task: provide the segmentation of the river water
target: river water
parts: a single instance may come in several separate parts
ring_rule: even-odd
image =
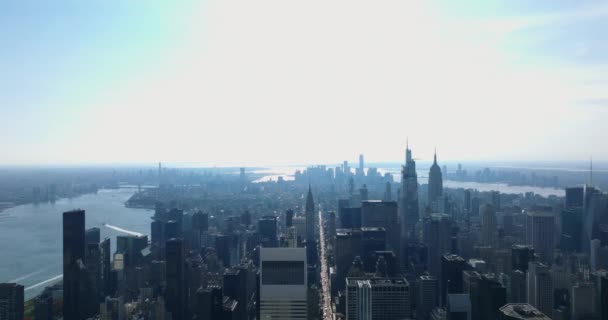
[[[508,194],[523,194],[527,192],[532,192],[544,197],[553,196],[565,196],[565,190],[554,188],[530,186],[516,186],[503,183],[464,182],[465,181],[444,180],[443,187],[456,189],[460,188],[469,189],[475,189],[482,192],[493,191],[497,191]],[[305,169],[305,167],[287,166],[276,167],[254,170],[253,173],[262,176],[253,182],[259,182],[276,181],[280,176],[285,180],[293,180],[295,171]],[[377,170],[382,174],[387,173],[393,175],[394,181],[399,182],[401,178],[400,175],[400,168],[385,168]],[[417,170],[419,184],[426,184],[428,180],[428,170]]]
[[[102,238],[110,237],[112,244],[111,252],[115,251],[116,236],[127,233],[136,233],[149,234],[152,211],[146,209],[126,208],[123,203],[135,193],[136,188],[121,188],[117,189],[100,190],[97,194],[89,194],[71,199],[63,199],[53,203],[21,205],[0,212],[0,282],[16,282],[26,287],[26,300],[40,293],[45,287],[60,280],[62,272],[62,212],[77,208],[86,210],[85,228],[100,227]],[[491,183],[465,182],[445,180],[444,186],[450,188],[469,188],[484,191],[496,190],[501,192],[518,194],[526,192],[532,192],[544,196],[554,195],[563,196],[565,192],[561,189],[526,186],[510,186],[505,184]],[[276,180],[281,175],[287,180],[293,179],[294,167],[270,168],[256,173],[264,175],[260,181]],[[419,182],[425,183],[427,177],[420,171]],[[397,173],[394,181],[400,181]],[[385,170],[394,174],[393,170]],[[104,222],[111,226],[106,227]]]
[[[70,199],[62,199],[54,203],[20,205],[0,212],[0,282],[16,282],[26,287],[25,295],[27,300],[40,293],[45,287],[60,280],[62,272],[62,213],[76,208],[85,209],[85,222],[86,228],[99,227],[102,239],[107,237],[111,239],[111,252],[115,251],[116,235],[126,234],[121,229],[144,234],[149,234],[152,211],[144,209],[126,208],[123,203],[137,190],[133,188],[113,189],[101,190],[96,194],[89,194]],[[110,224],[113,228],[103,226],[104,223]]]

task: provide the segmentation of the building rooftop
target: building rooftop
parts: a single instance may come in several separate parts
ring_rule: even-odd
[[[361,229],[337,229],[336,232],[336,236],[340,236],[344,237],[345,236],[349,236],[355,234],[359,234],[361,233]]]
[[[425,218],[433,221],[437,221],[450,219],[450,216],[446,214],[440,213],[432,213]]]
[[[499,309],[505,315],[514,319],[531,320],[552,320],[537,309],[531,305],[527,303],[509,303]]]
[[[531,245],[515,244],[512,247],[512,249],[532,249],[532,246]]]
[[[461,256],[454,254],[444,254],[443,257],[445,260],[450,261],[460,261],[465,262],[465,261]]]
[[[381,227],[362,227],[360,228],[362,232],[381,232],[385,231],[385,228]]]
[[[353,284],[357,284],[359,280],[360,281],[369,281],[369,282],[372,286],[377,285],[404,285],[409,286],[409,282],[404,278],[397,278],[399,277],[391,278],[378,278],[356,277],[348,277],[350,278],[346,278],[346,284],[348,285],[352,283]]]
[[[373,200],[372,200],[366,200],[362,202],[362,206],[377,206],[396,207],[397,205],[398,204],[394,201]]]

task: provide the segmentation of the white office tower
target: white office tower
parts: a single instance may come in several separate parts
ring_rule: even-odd
[[[293,248],[297,247],[298,242],[297,239],[298,237],[297,230],[294,226],[290,226],[292,227],[287,228],[286,233],[286,237],[287,247]]]
[[[354,295],[352,292],[353,290],[350,290],[351,296],[354,296],[356,305],[354,306],[356,310],[356,317],[351,316],[352,318],[360,320],[372,320],[372,303],[371,284],[369,280],[358,280],[354,282]],[[353,289],[352,285],[349,289]]]
[[[306,259],[306,248],[266,248],[262,247],[260,250],[260,263],[261,267],[260,278],[260,316],[262,320],[295,319],[307,319],[307,290]]]

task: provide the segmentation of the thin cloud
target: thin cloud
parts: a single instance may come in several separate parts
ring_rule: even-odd
[[[608,16],[608,3],[604,3],[593,6],[589,6],[573,11],[564,11],[530,15],[517,16],[502,18],[493,17],[482,21],[480,27],[484,30],[496,33],[511,33],[532,28],[543,27],[560,23],[570,23],[584,21],[591,19],[604,17]]]
[[[580,100],[577,105],[588,107],[608,107],[608,98],[596,98],[592,99],[588,99]]]

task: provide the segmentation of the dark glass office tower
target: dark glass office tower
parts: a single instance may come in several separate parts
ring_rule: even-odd
[[[601,303],[600,310],[600,319],[603,320],[608,320],[608,303],[606,303],[608,300],[608,273],[605,273],[599,277],[599,289],[600,301],[604,301]]]
[[[208,214],[199,211],[194,214],[193,213],[191,224],[192,224],[192,228],[201,232],[209,230],[208,229]],[[248,221],[244,221],[244,225],[246,222]],[[243,219],[246,220],[248,219]]]
[[[278,247],[277,234],[277,218],[274,216],[265,216],[260,218],[258,222],[258,233],[260,234],[262,246],[265,247]]]
[[[285,213],[285,223],[287,228],[291,227],[293,224],[294,211],[290,209],[288,209]]]
[[[361,221],[362,207],[339,207],[339,224],[341,229],[353,229],[360,228],[362,224]]]
[[[560,246],[561,250],[568,253],[581,252],[583,224],[583,211],[582,206],[578,208],[569,208],[561,210],[561,223]]]
[[[83,319],[83,307],[85,304],[85,297],[83,287],[85,280],[83,276],[85,273],[85,210],[74,210],[63,213],[63,311],[65,320],[79,320]]]
[[[101,282],[101,251],[98,243],[87,243],[86,250],[86,266],[87,280],[86,285],[87,293],[86,314],[89,315],[96,315],[99,311],[99,303],[103,300],[101,295],[100,295],[102,287]]]
[[[447,293],[463,293],[463,279],[462,272],[471,268],[462,257],[452,254],[446,254],[442,256],[441,263],[441,276],[440,280],[441,286],[441,304],[444,305],[447,303]]]
[[[99,244],[100,242],[100,229],[98,228],[89,228],[91,229],[87,229],[85,232],[86,243],[92,243]]]
[[[111,266],[111,256],[110,239],[106,238],[100,243],[101,263],[102,292],[104,297],[111,294],[110,290],[111,286],[110,280]]]
[[[574,208],[572,207],[582,208],[584,204],[585,187],[571,187],[565,189],[566,194],[565,205],[566,208]]]
[[[173,319],[185,319],[186,313],[186,305],[184,273],[184,251],[182,239],[176,238],[167,240],[166,245],[166,303],[167,311],[171,312]]]
[[[0,283],[0,319],[13,320],[20,320],[24,319],[24,287],[15,283]]]
[[[196,311],[197,319],[221,319],[222,313],[222,288],[218,286],[211,286],[204,288],[199,288],[196,294]]]
[[[534,250],[531,246],[525,245],[512,245],[512,270],[520,270],[525,273],[528,269],[528,263],[535,260],[534,254]]]

